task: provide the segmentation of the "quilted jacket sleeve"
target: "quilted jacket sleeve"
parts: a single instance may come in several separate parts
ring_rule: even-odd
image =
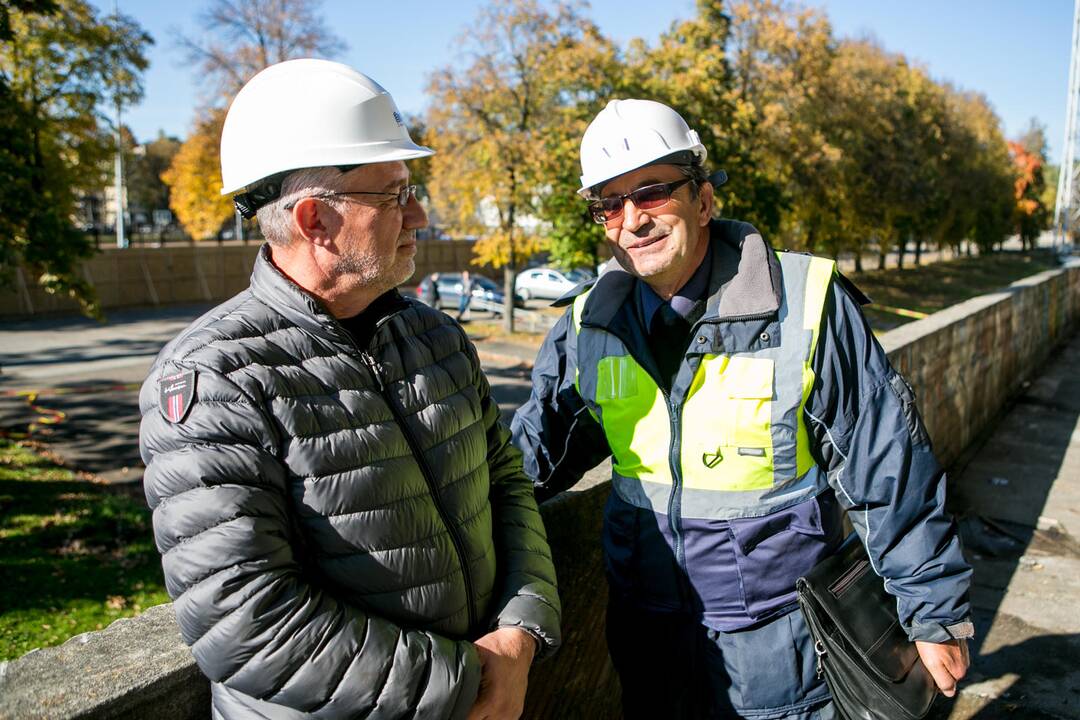
[[[535,483],[537,497],[543,500],[574,485],[589,470],[611,455],[603,429],[591,413],[576,389],[576,341],[571,312],[569,308],[547,336],[540,350],[533,368],[531,397],[515,414],[511,426],[514,443],[524,452],[524,469]]]
[[[463,718],[476,698],[481,667],[473,644],[404,628],[344,603],[306,578],[297,554],[302,551],[288,511],[286,474],[275,456],[275,430],[262,411],[234,382],[210,368],[167,363],[156,365],[141,392],[141,453],[146,466],[145,489],[166,579],[180,629],[201,670],[211,680],[246,695],[306,712],[317,718]],[[170,423],[159,410],[157,381],[162,375],[195,368],[198,397],[181,423]]]
[[[818,378],[806,404],[811,442],[833,488],[865,545],[875,571],[884,578],[887,590],[896,597],[900,620],[911,639],[939,642],[970,635],[968,592],[971,570],[962,556],[956,525],[945,509],[946,476],[936,459],[909,385],[890,365],[884,351],[874,337],[857,303],[839,281],[833,283],[812,368]]]
[[[469,343],[475,370],[474,378],[481,402],[487,438],[493,532],[497,556],[498,578],[496,588],[497,597],[491,627],[519,627],[534,636],[540,644],[536,658],[543,658],[554,652],[561,642],[561,610],[554,567],[544,527],[530,481],[523,472],[521,454],[511,442],[509,430],[500,422],[498,405],[491,396],[489,385],[481,369],[475,348]]]

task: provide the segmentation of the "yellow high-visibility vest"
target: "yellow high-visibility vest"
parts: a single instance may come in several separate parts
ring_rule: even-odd
[[[827,482],[811,456],[803,410],[816,376],[810,366],[818,338],[827,292],[836,269],[832,261],[806,255],[780,252],[782,295],[778,316],[780,342],[748,352],[704,352],[688,386],[680,388],[677,399],[665,392],[618,338],[581,320],[589,292],[575,298],[573,317],[577,340],[577,390],[603,428],[613,455],[613,488],[627,503],[668,513],[673,487],[678,486],[682,516],[719,519],[761,515],[801,502],[825,489]],[[695,340],[705,342],[704,335],[691,339],[689,354],[693,352]],[[706,319],[702,322],[724,322],[724,318]]]

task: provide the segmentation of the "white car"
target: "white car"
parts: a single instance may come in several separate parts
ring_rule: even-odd
[[[515,283],[515,293],[524,300],[537,299],[556,299],[583,282],[592,278],[591,274],[583,270],[573,270],[566,272],[552,268],[542,267],[525,270],[518,274]]]

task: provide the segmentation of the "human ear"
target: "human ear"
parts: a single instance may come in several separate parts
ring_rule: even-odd
[[[703,227],[707,226],[712,216],[714,201],[714,193],[712,184],[706,181],[699,188],[699,198],[700,203],[699,210],[699,225]]]
[[[328,245],[330,241],[330,235],[322,216],[323,204],[316,198],[308,197],[296,202],[291,212],[293,223],[298,234],[312,244],[324,246]]]

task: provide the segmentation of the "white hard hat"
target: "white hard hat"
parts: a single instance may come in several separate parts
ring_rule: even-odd
[[[414,143],[390,94],[371,78],[343,64],[319,59],[298,59],[275,64],[259,72],[242,88],[233,101],[224,123],[221,141],[222,194],[235,193],[281,173],[303,168],[354,165],[417,158],[432,155],[435,151]]]
[[[670,157],[672,161],[686,164],[690,162],[703,163],[707,152],[698,135],[675,110],[661,103],[648,100],[611,100],[589,125],[582,138],[580,150],[582,173],[580,194],[587,195],[592,188],[625,173]]]

